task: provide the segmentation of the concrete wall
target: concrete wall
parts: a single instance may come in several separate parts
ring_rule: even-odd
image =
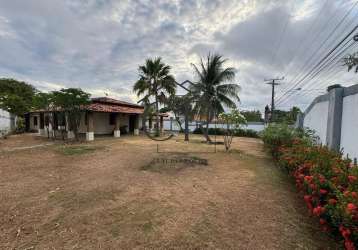
[[[305,117],[303,122],[303,126],[315,130],[317,136],[319,136],[320,141],[322,144],[326,144],[327,123],[328,117],[328,108],[329,104],[327,100],[323,102],[319,102],[314,105],[306,114],[305,112]]]
[[[342,126],[341,131],[341,146],[343,149],[345,154],[348,154],[355,157],[358,157],[358,94],[350,95],[343,98]]]
[[[343,153],[351,158],[358,158],[358,84],[348,87],[340,87],[331,89],[327,94],[319,96],[312,102],[303,115],[303,127],[315,130],[317,135],[320,137],[322,144],[327,145],[330,149],[338,151],[343,149]]]
[[[11,132],[12,129],[14,129],[13,125],[13,121],[14,119],[7,111],[0,109],[0,133],[2,133],[6,134],[10,132]]]

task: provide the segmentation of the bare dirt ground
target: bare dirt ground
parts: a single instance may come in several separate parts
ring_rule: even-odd
[[[10,148],[19,145],[38,145],[47,141],[32,136],[24,135],[1,141],[0,150],[0,249],[337,249],[335,242],[319,230],[317,221],[309,217],[302,201],[288,177],[279,170],[265,152],[261,140],[245,138],[235,138],[233,148],[229,153],[225,152],[222,145],[217,146],[218,153],[214,153],[214,146],[201,143],[202,137],[192,135],[190,143],[184,143],[182,136],[160,144],[157,154],[157,143],[145,137],[123,137],[119,139],[99,139],[92,143],[76,145],[56,145],[12,151],[1,151],[1,148]],[[207,165],[203,164],[203,160],[207,160]]]

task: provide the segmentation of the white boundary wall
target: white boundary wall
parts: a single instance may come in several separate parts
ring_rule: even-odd
[[[320,102],[313,106],[311,110],[306,114],[305,113],[304,124],[303,122],[304,127],[307,127],[311,129],[315,130],[317,136],[319,136],[320,142],[320,143],[325,144],[326,144],[327,125],[328,117],[328,110],[329,102],[327,101],[323,101],[325,102]]]
[[[298,118],[297,122],[297,126],[313,129],[320,138],[322,144],[326,145],[333,150],[343,150],[344,155],[348,155],[351,159],[358,158],[358,84],[348,87],[339,87],[331,89],[328,93],[317,97],[306,110],[301,118]]]
[[[354,94],[356,95],[351,95],[344,97],[343,102],[342,122],[341,135],[341,148],[343,148],[345,154],[358,158],[358,94]]]

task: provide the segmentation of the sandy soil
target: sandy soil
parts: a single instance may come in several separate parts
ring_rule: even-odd
[[[79,150],[72,151],[78,146],[54,144],[50,146],[0,153],[0,249],[337,249],[335,242],[319,230],[317,220],[309,217],[302,201],[287,176],[279,171],[265,152],[261,140],[245,138],[235,138],[233,148],[230,153],[224,152],[223,145],[217,145],[216,152],[214,146],[201,143],[202,137],[192,135],[190,143],[185,143],[182,137],[158,143],[144,137],[126,137],[118,139],[106,138],[79,145]],[[1,142],[0,147],[9,148],[22,144],[31,145],[44,144],[43,140],[27,135],[12,137]],[[206,166],[200,160],[208,160]]]

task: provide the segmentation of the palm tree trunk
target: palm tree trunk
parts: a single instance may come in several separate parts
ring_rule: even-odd
[[[155,100],[156,98],[156,136],[159,136],[160,135],[159,126],[159,108],[158,97],[157,94]]]
[[[207,142],[211,142],[211,140],[209,136],[209,132],[210,116],[210,110],[208,110],[207,113],[206,127],[205,134],[206,140]]]

